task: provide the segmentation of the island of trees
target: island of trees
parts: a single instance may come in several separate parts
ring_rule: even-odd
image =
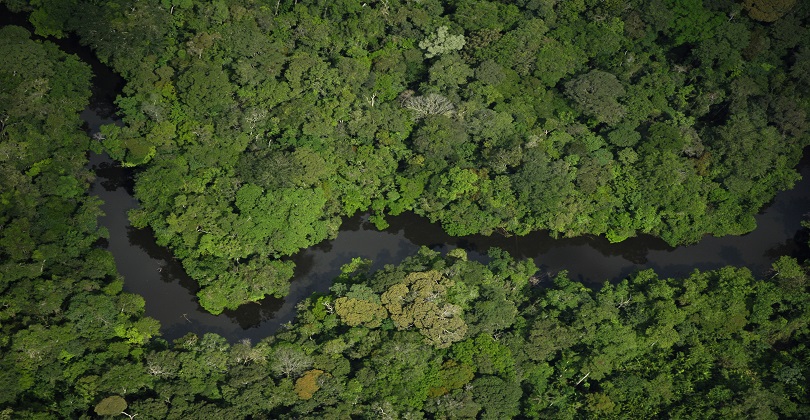
[[[97,224],[100,202],[88,193],[87,151],[104,152],[137,171],[135,190],[141,206],[129,215],[134,226],[151,228],[160,245],[168,246],[200,286],[200,304],[214,314],[269,295],[285,296],[294,266],[284,257],[336,235],[343,216],[369,211],[376,226],[385,227],[385,216],[410,211],[437,222],[450,234],[521,235],[541,229],[560,236],[603,235],[616,242],[641,233],[659,236],[672,245],[693,243],[705,235],[739,235],[754,229],[754,216],[778,191],[790,188],[799,177],[794,168],[810,140],[807,131],[810,83],[810,4],[793,0],[700,1],[396,0],[160,1],[2,1],[12,11],[28,13],[35,33],[14,25],[0,29],[0,222],[0,418],[70,418],[100,416],[151,418],[538,418],[810,418],[808,264],[784,255],[763,277],[733,266],[672,279],[645,270],[593,291],[561,274],[545,278],[531,261],[518,261],[494,248],[487,264],[469,261],[461,249],[442,255],[428,249],[373,274],[363,259],[345,266],[329,292],[302,301],[296,322],[262,341],[230,343],[215,334],[189,335],[170,342],[160,337],[159,322],[144,316],[144,299],[125,292],[111,256],[100,244],[107,232]],[[88,104],[90,67],[42,37],[76,36],[127,82],[116,103],[124,124],[104,126],[94,140],[82,131],[78,113]]]

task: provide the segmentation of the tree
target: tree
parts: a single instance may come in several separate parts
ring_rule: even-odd
[[[782,256],[772,264],[772,269],[776,277],[780,282],[780,286],[788,293],[800,293],[805,289],[808,282],[808,275],[803,267],[793,258],[786,256]]]
[[[545,85],[551,87],[556,86],[559,81],[569,75],[578,72],[583,65],[587,62],[587,57],[583,51],[578,47],[566,42],[561,42],[551,37],[539,50],[536,58],[534,76],[542,80]]]
[[[471,381],[475,377],[473,368],[469,365],[459,363],[451,359],[444,362],[439,372],[440,384],[430,390],[431,397],[437,397],[446,394],[455,389],[459,389]]]
[[[122,397],[118,396],[111,396],[104,399],[95,406],[94,410],[98,415],[105,416],[116,416],[121,414],[128,406],[126,401]]]
[[[485,419],[495,419],[512,418],[520,414],[519,405],[522,392],[518,384],[512,382],[508,382],[496,376],[482,376],[472,382],[473,390],[476,400],[483,408],[480,418]]]
[[[716,29],[729,21],[724,15],[705,7],[703,2],[699,0],[665,0],[664,5],[657,5],[651,7],[660,7],[668,9],[671,14],[669,18],[665,32],[673,38],[676,45],[680,45],[686,43],[695,43],[700,42],[714,35]]]
[[[270,367],[278,375],[283,375],[289,378],[296,376],[311,366],[312,360],[298,346],[291,344],[283,344],[274,349],[271,358]]]
[[[355,298],[341,297],[335,300],[335,312],[341,319],[345,323],[350,326],[354,326],[363,325],[369,328],[375,328],[380,326],[382,322],[388,315],[385,309],[379,302],[379,296],[377,302],[369,301]]]
[[[409,96],[402,102],[404,107],[415,112],[418,119],[429,115],[443,115],[448,116],[452,114],[455,109],[454,105],[445,97],[441,95],[432,93],[422,96]]]
[[[613,125],[619,122],[626,112],[624,107],[617,100],[626,94],[622,84],[613,74],[598,70],[593,70],[565,83],[565,94],[573,100],[586,115],[596,117],[598,121]]]
[[[181,89],[180,99],[185,105],[184,109],[191,115],[199,121],[204,121],[216,118],[226,111],[232,104],[232,87],[224,70],[219,66],[201,61],[196,61],[191,67],[180,75],[177,82],[178,89]]]
[[[426,342],[440,348],[445,348],[464,338],[468,327],[461,316],[463,312],[459,306],[444,302],[448,287],[452,287],[454,283],[446,278],[436,271],[410,273],[403,282],[391,286],[381,297],[381,301],[390,314],[391,318],[398,329],[403,330],[415,326],[424,337]]]
[[[314,393],[318,391],[321,388],[318,384],[318,380],[324,373],[324,371],[317,369],[312,369],[296,380],[295,387],[295,391],[302,400],[307,400],[312,398]]]
[[[513,5],[507,5],[500,3],[487,0],[465,0],[456,2],[457,7],[453,15],[453,19],[467,31],[479,31],[483,29],[502,31],[505,28],[511,27],[519,18],[519,9]]]
[[[797,0],[744,0],[743,5],[753,19],[766,22],[774,22],[787,13],[795,6]]]
[[[442,26],[437,29],[437,32],[430,35],[419,43],[419,47],[426,51],[425,56],[426,58],[430,58],[447,53],[448,52],[462,49],[465,44],[465,39],[463,35],[449,35],[449,28],[445,26]]]
[[[459,87],[467,84],[468,79],[473,75],[473,70],[456,54],[445,54],[435,61],[429,70],[428,83],[423,84],[422,90],[438,89],[439,91],[454,94]]]

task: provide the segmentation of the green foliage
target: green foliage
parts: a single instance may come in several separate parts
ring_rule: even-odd
[[[401,330],[415,326],[425,338],[426,342],[441,348],[447,347],[454,342],[462,339],[466,333],[467,326],[461,316],[461,307],[445,302],[447,289],[455,284],[436,271],[430,271],[421,273],[411,273],[403,281],[390,287],[381,295],[380,299],[390,315],[395,326]]]
[[[122,293],[122,285],[111,254],[95,244],[108,233],[96,223],[101,214],[99,198],[88,195],[89,181],[93,175],[85,168],[90,140],[82,130],[79,112],[85,108],[90,95],[90,68],[74,56],[65,54],[49,42],[29,40],[30,34],[23,28],[8,25],[0,30],[0,54],[8,58],[0,64],[0,171],[4,181],[0,188],[0,289],[3,304],[0,312],[0,369],[3,379],[0,394],[5,416],[28,418],[45,417],[71,418],[87,415],[94,406],[98,415],[118,415],[128,406],[124,398],[151,386],[151,377],[144,372],[140,357],[159,333],[159,322],[143,316],[144,300],[138,296]]]
[[[381,305],[379,296],[365,286],[357,284],[352,286],[351,290],[346,296],[336,299],[334,303],[335,308],[335,312],[341,319],[345,323],[350,326],[354,326],[363,325],[369,328],[375,328],[380,326],[382,321],[388,317],[386,309]],[[360,294],[360,288],[364,288],[366,292],[363,296],[353,297]]]
[[[751,17],[757,20],[767,22],[772,22],[777,20],[784,15],[796,4],[796,0],[745,0],[743,4]]]
[[[118,396],[111,396],[104,399],[95,406],[94,411],[99,415],[104,416],[108,415],[113,416],[121,415],[119,414],[127,408],[127,403],[122,397]]]
[[[595,117],[601,122],[615,124],[620,121],[625,112],[622,106],[618,101],[626,92],[620,81],[613,74],[597,70],[593,70],[565,84],[565,92],[583,111],[587,115]]]
[[[78,0],[72,3],[45,1],[13,7],[35,10],[32,19],[41,33],[74,33],[126,79],[126,87],[117,101],[124,124],[103,126],[101,145],[125,166],[142,166],[135,188],[141,207],[131,215],[134,225],[153,228],[160,243],[169,246],[201,287],[203,305],[214,312],[268,295],[284,295],[289,267],[277,260],[336,235],[342,216],[369,211],[376,226],[385,227],[385,215],[412,211],[442,225],[452,235],[505,233],[522,235],[539,229],[563,236],[604,235],[614,242],[642,233],[657,235],[673,245],[693,242],[706,235],[742,234],[754,228],[753,215],[779,191],[792,185],[801,148],[808,144],[805,62],[801,44],[807,33],[800,24],[808,9],[788,2],[748,2],[743,5],[752,17],[759,11],[781,15],[772,28],[740,15],[740,5],[664,0],[643,5],[582,1],[565,2],[472,0],[327,4],[312,0],[263,5],[247,2],[200,4],[168,0],[155,7]],[[65,70],[49,73],[11,90],[19,105],[7,115],[29,115],[41,93],[70,84],[42,82],[81,70],[68,57]],[[49,156],[39,153],[25,170],[65,198],[79,193],[80,187],[64,174],[41,177]],[[11,72],[33,69],[23,48],[13,50],[8,65]]]
[[[519,414],[519,405],[522,392],[519,386],[515,383],[507,382],[500,378],[492,376],[482,376],[472,382],[475,398],[483,408],[481,415],[481,419],[491,419],[512,418]]]
[[[463,35],[450,35],[448,26],[440,26],[435,33],[420,42],[419,47],[426,50],[425,55],[426,58],[430,58],[447,53],[448,52],[462,49],[465,44],[465,39]]]
[[[521,234],[544,229],[558,236],[605,235],[613,242],[646,232],[676,244],[750,231],[762,206],[797,180],[795,165],[807,143],[807,5],[788,1],[709,2],[661,0],[648,3],[460,0],[407,2],[292,1],[274,3],[165,1],[152,3],[70,1],[7,2],[16,10],[32,10],[30,20],[40,35],[75,34],[126,79],[118,104],[124,124],[103,126],[101,145],[125,166],[140,166],[135,188],[141,207],[130,215],[135,226],[152,228],[159,243],[170,247],[200,288],[200,303],[213,314],[268,295],[285,296],[294,266],[282,258],[337,234],[342,216],[373,210],[375,224],[384,225],[384,215],[413,211],[441,224],[449,234]],[[175,418],[525,417],[530,418],[778,417],[807,418],[808,312],[806,267],[791,259],[780,258],[765,281],[734,268],[694,273],[683,279],[661,279],[649,270],[595,292],[559,274],[552,288],[529,288],[536,266],[493,253],[489,266],[428,251],[372,275],[361,260],[344,269],[332,294],[302,303],[298,323],[264,342],[231,344],[213,334],[187,336],[170,344],[159,338],[157,322],[143,316],[144,301],[122,292],[110,255],[93,244],[105,233],[96,225],[100,203],[88,197],[84,155],[92,143],[77,127],[89,94],[90,68],[19,27],[0,28],[0,282],[0,401],[4,416],[73,418],[116,411],[124,399],[133,415]]]

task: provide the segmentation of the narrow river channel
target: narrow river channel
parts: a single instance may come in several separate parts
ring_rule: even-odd
[[[160,319],[166,338],[178,337],[190,331],[197,333],[216,332],[232,340],[243,338],[259,339],[273,333],[278,327],[294,318],[296,303],[313,293],[326,291],[342,265],[357,257],[373,259],[373,269],[397,263],[424,245],[443,252],[458,247],[467,249],[472,259],[485,260],[486,249],[497,247],[507,250],[515,258],[532,258],[546,272],[568,271],[570,277],[594,286],[606,281],[618,280],[640,269],[653,268],[662,276],[688,275],[694,269],[707,270],[729,265],[749,267],[755,274],[765,274],[775,257],[800,252],[799,242],[808,240],[800,229],[801,216],[810,210],[810,165],[804,164],[802,168],[803,179],[791,190],[780,193],[769,207],[757,217],[757,230],[739,237],[706,238],[696,245],[671,248],[659,239],[648,236],[633,238],[618,244],[611,244],[603,237],[584,237],[568,239],[553,239],[542,231],[523,237],[480,236],[450,237],[438,226],[412,214],[388,218],[391,226],[383,231],[377,231],[364,215],[346,219],[337,238],[309,248],[291,257],[298,267],[287,299],[268,299],[216,316],[204,312],[196,302],[196,283],[186,276],[179,262],[173,259],[169,251],[156,245],[150,231],[134,229],[128,223],[126,212],[138,205],[130,190],[131,179],[127,172],[99,155],[90,161],[98,176],[92,191],[104,200],[102,224],[110,230],[109,248],[115,257],[118,268],[125,278],[125,290],[145,296],[147,315]]]

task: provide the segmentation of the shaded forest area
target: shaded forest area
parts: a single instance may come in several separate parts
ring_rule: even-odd
[[[111,255],[98,245],[107,232],[98,226],[99,202],[86,193],[92,176],[85,168],[87,150],[105,151],[125,165],[139,167],[135,190],[142,207],[130,215],[135,226],[152,228],[159,243],[170,247],[201,287],[200,304],[213,313],[270,295],[284,296],[294,267],[282,258],[336,234],[342,216],[370,210],[377,226],[385,226],[385,215],[411,211],[437,221],[451,234],[523,234],[544,228],[563,236],[599,233],[616,242],[639,233],[652,233],[674,245],[694,242],[704,235],[742,234],[753,229],[753,215],[779,191],[790,187],[799,175],[793,169],[806,145],[810,59],[807,3],[787,0],[702,1],[396,1],[158,2],[41,0],[36,2],[3,1],[11,10],[29,12],[37,35],[59,37],[74,33],[127,81],[118,103],[124,126],[104,126],[99,140],[87,138],[78,115],[89,99],[89,67],[15,25],[0,29],[0,92],[0,379],[0,417],[33,418],[137,415],[141,418],[301,418],[609,417],[810,418],[807,384],[810,304],[807,267],[784,256],[763,280],[734,267],[668,280],[644,270],[617,284],[593,291],[561,274],[542,280],[533,264],[493,250],[488,265],[469,261],[460,249],[443,256],[426,249],[395,267],[369,274],[362,259],[346,266],[330,292],[302,302],[296,323],[258,343],[230,343],[215,334],[189,335],[170,343],[159,337],[159,323],[143,315],[144,299],[124,292]]]

